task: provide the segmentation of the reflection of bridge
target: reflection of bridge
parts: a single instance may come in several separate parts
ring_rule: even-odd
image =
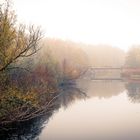
[[[120,67],[91,67],[88,69],[95,70],[121,70],[126,68]]]
[[[94,80],[122,80],[121,76],[122,70],[124,68],[118,67],[90,67],[88,70],[88,77],[89,75],[91,79]]]
[[[94,70],[122,70],[127,71],[140,72],[140,67],[132,68],[127,67],[129,68],[126,67],[89,67],[89,69]]]
[[[90,67],[88,70],[88,75],[90,75],[91,79],[94,80],[121,80],[125,78],[130,79],[140,79],[140,68],[134,68],[118,67]]]

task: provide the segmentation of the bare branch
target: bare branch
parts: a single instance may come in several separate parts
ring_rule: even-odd
[[[35,26],[33,25],[28,28],[24,25],[20,25],[18,29],[15,20],[16,22],[16,17],[13,11],[11,11],[10,6],[8,2],[6,2],[6,6],[2,7],[3,5],[0,8],[0,48],[0,71],[3,71],[7,69],[9,65],[13,64],[16,61],[20,58],[23,57],[29,57],[33,55],[39,51],[39,41],[41,40],[42,36],[42,35],[41,31],[39,27],[35,28]]]

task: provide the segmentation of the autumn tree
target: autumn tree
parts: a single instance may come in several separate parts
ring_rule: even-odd
[[[4,3],[0,5],[0,71],[4,71],[5,70],[14,63],[18,61],[21,58],[28,57],[34,54],[38,51],[39,47],[39,41],[41,38],[41,32],[39,27],[35,28],[32,24],[28,29],[25,25],[18,25],[17,23],[16,16],[14,12],[11,7],[11,5],[9,1],[5,1]]]
[[[136,67],[140,67],[140,46],[136,46],[134,47],[133,47],[128,51],[125,64],[127,67],[136,68]]]
[[[60,75],[61,78],[59,79],[73,80],[78,79],[81,75],[82,77],[87,70],[88,68],[88,57],[84,50],[80,47],[80,43],[76,43],[71,41],[66,41],[59,39],[53,39],[49,38],[44,40],[44,44],[46,44],[44,48],[41,52],[45,54],[44,58],[45,62],[45,64],[48,59],[46,56],[47,53],[49,53],[49,57],[52,58],[58,64],[59,68],[59,72],[57,71],[56,70],[58,70],[55,66],[54,70],[55,68],[55,73]],[[51,63],[52,65],[52,62]]]

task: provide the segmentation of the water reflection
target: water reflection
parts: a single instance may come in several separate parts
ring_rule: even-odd
[[[88,96],[92,97],[105,98],[109,98],[113,96],[116,96],[121,93],[125,90],[124,83],[119,81],[90,81],[88,85]]]
[[[67,110],[62,109],[57,113],[54,116],[49,122],[47,126],[43,130],[40,136],[40,140],[47,140],[45,139],[52,140],[87,140],[85,139],[92,140],[140,140],[140,136],[139,132],[140,128],[140,104],[133,104],[132,100],[129,100],[128,96],[129,94],[127,87],[132,83],[123,83],[115,81],[110,82],[102,81],[92,82],[88,85],[87,82],[83,85],[83,89],[85,84],[88,86],[87,97],[91,97],[84,101],[80,100],[75,102],[73,105],[69,106]],[[137,87],[134,82],[135,87]]]
[[[7,128],[0,128],[3,130],[0,130],[0,139],[3,140],[39,140],[39,138],[38,137],[41,132],[43,128],[43,125],[44,121],[48,119],[51,115],[52,114],[47,115],[49,116],[39,117],[30,121],[25,122],[21,123],[16,123],[15,125],[15,123],[11,125],[6,127]]]
[[[140,119],[139,121],[140,113],[140,104],[138,104],[140,102],[140,83],[136,82],[125,82],[125,83],[117,81],[97,81],[99,82],[91,81],[81,81],[78,86],[79,88],[74,87],[76,86],[68,86],[64,85],[59,95],[52,108],[45,116],[41,116],[30,121],[26,122],[13,124],[9,126],[3,130],[3,128],[0,129],[0,140],[60,140],[87,140],[85,139],[92,140],[125,140],[123,139],[132,140],[139,140],[140,138],[139,132],[140,126]],[[133,103],[138,103],[134,105]],[[86,91],[86,93],[82,91]],[[80,100],[85,99],[87,100]]]
[[[39,140],[39,136],[44,126],[45,125],[46,125],[49,120],[49,119],[53,114],[55,112],[62,106],[66,107],[76,100],[82,99],[86,98],[86,94],[79,89],[75,87],[67,86],[66,86],[61,89],[61,92],[58,97],[57,100],[55,100],[53,107],[45,116],[40,116],[36,118],[26,122],[20,123],[15,123],[5,127],[0,127],[0,140]]]
[[[139,103],[140,101],[140,82],[138,81],[130,81],[132,82],[128,82],[125,84],[126,90],[127,88],[127,93],[130,100],[135,103]]]
[[[61,92],[61,94],[58,98],[57,103],[58,101],[61,105],[62,106],[66,108],[67,107],[71,104],[73,104],[76,100],[83,99],[87,98],[87,97],[86,93],[79,89],[80,88],[72,87],[64,87]]]

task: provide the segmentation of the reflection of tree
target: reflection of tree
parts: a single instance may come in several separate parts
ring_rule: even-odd
[[[68,105],[72,103],[76,100],[78,99],[82,99],[86,97],[87,97],[85,93],[80,90],[79,88],[73,88],[75,87],[72,88],[66,87],[62,90],[62,94],[59,96],[58,100],[61,104],[62,106],[67,107],[68,107]]]
[[[128,82],[130,83],[126,83],[125,86],[126,87],[128,96],[132,102],[140,102],[140,82]]]
[[[113,96],[116,96],[123,92],[125,90],[124,85],[122,82],[118,81],[95,81],[85,80],[81,80],[80,83],[79,87],[84,88],[82,89],[87,89],[87,92],[86,92],[88,96],[92,97],[105,98],[109,98]]]
[[[7,126],[4,130],[0,130],[0,138],[3,140],[36,140],[38,139],[38,135],[39,135],[43,127],[42,126],[42,125],[45,121],[46,120],[52,115],[50,114],[44,117],[41,117],[25,122],[13,124],[9,126]]]
[[[44,122],[48,121],[51,116],[52,116],[54,112],[60,108],[61,106],[68,107],[69,104],[78,99],[81,99],[86,97],[86,94],[79,89],[75,87],[64,86],[63,88],[62,86],[62,90],[61,92],[56,100],[53,101],[53,105],[46,115],[43,115],[28,121],[24,122],[16,123],[18,122],[9,125],[7,126],[0,126],[0,140],[39,140],[39,138],[38,137],[41,132],[42,131]]]

